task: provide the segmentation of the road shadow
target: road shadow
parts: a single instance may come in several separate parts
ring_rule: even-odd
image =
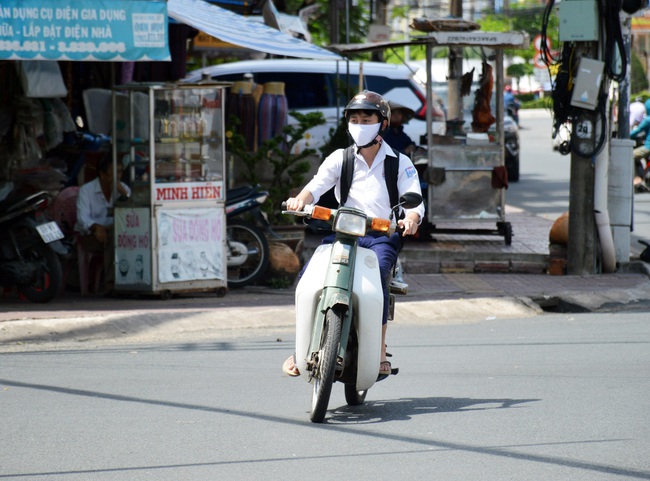
[[[351,423],[356,424],[371,424],[404,420],[410,420],[415,416],[423,414],[475,411],[498,409],[519,408],[522,404],[540,401],[540,399],[525,399],[491,398],[482,399],[442,397],[428,397],[424,398],[403,398],[392,400],[385,400],[367,401],[361,406],[352,406],[344,405],[329,411],[326,422],[337,424]]]

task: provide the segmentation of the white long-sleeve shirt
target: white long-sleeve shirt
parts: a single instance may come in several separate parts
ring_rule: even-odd
[[[113,225],[114,220],[110,210],[113,206],[113,194],[111,194],[111,199],[107,200],[102,191],[99,178],[97,178],[85,184],[79,189],[77,200],[77,221],[74,230],[84,235],[90,234],[90,227],[94,224],[102,225],[108,227]],[[129,195],[130,191],[129,187],[122,183]]]
[[[385,218],[389,218],[391,210],[389,194],[384,177],[384,161],[387,154],[394,157],[395,153],[388,149],[387,143],[383,142],[370,168],[361,155],[355,152],[355,168],[346,206],[360,209],[370,216]],[[314,203],[318,202],[321,196],[335,186],[335,196],[340,202],[341,192],[341,173],[344,156],[344,149],[339,149],[326,158],[313,178],[305,187],[314,197]],[[399,196],[407,192],[421,193],[420,183],[417,172],[409,158],[402,154],[396,153],[399,157],[399,164],[397,184]],[[408,213],[413,211],[419,214],[421,221],[424,217],[424,203],[415,208],[404,210]]]

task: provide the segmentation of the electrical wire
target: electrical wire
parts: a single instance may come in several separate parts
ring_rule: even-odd
[[[577,109],[573,118],[573,124],[570,142],[571,151],[580,157],[584,158],[591,159],[601,151],[605,144],[607,137],[607,129],[606,94],[601,94],[597,108],[593,113],[583,109]],[[592,123],[592,127],[594,131],[593,137],[595,141],[593,147],[589,148],[585,148],[589,142],[582,142],[579,136],[576,131],[576,126],[581,121],[587,121]]]
[[[622,0],[600,0],[598,4],[601,17],[604,23],[605,42],[604,44],[605,64],[608,75],[611,79],[621,83],[625,78],[628,65],[620,19],[620,13],[622,6]],[[620,70],[616,72],[617,60],[620,60]]]

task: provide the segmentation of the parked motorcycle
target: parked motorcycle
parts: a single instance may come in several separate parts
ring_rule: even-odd
[[[0,284],[5,287],[15,287],[30,301],[40,303],[50,302],[59,291],[62,283],[62,269],[58,255],[66,255],[67,251],[60,241],[64,236],[56,222],[47,220],[44,213],[50,201],[49,193],[43,191],[24,197],[10,196],[0,202]]]
[[[381,345],[383,294],[378,260],[374,251],[358,246],[358,239],[371,230],[390,236],[396,229],[395,213],[399,207],[412,208],[422,203],[422,195],[407,192],[400,200],[400,204],[394,207],[390,219],[373,218],[356,209],[345,207],[333,209],[310,205],[299,211],[282,211],[308,219],[317,219],[327,222],[335,233],[334,243],[318,246],[296,288],[296,365],[305,380],[313,384],[310,420],[319,424],[325,417],[333,383],[338,381],[344,384],[346,402],[350,405],[360,405],[364,403],[367,392],[376,382],[387,377],[378,375],[381,356]],[[406,285],[396,286],[404,294]]]
[[[245,286],[253,283],[265,273],[269,264],[269,246],[265,234],[272,232],[271,228],[259,207],[268,199],[268,192],[259,190],[259,186],[244,186],[233,189],[229,189],[226,194],[226,203],[227,233],[226,241],[227,257],[227,278],[228,286],[236,288]]]

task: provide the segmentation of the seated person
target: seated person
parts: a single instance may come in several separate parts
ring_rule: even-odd
[[[113,230],[113,187],[114,183],[113,172],[113,166],[110,156],[106,155],[100,162],[97,169],[98,177],[82,186],[79,190],[77,201],[77,222],[74,229],[80,234],[77,240],[86,251],[103,255],[104,261],[105,291],[109,295],[114,289],[114,246],[112,228]],[[131,192],[128,186],[120,181],[117,187],[118,194],[129,198]],[[123,169],[122,164],[117,165],[117,177],[121,178]]]

